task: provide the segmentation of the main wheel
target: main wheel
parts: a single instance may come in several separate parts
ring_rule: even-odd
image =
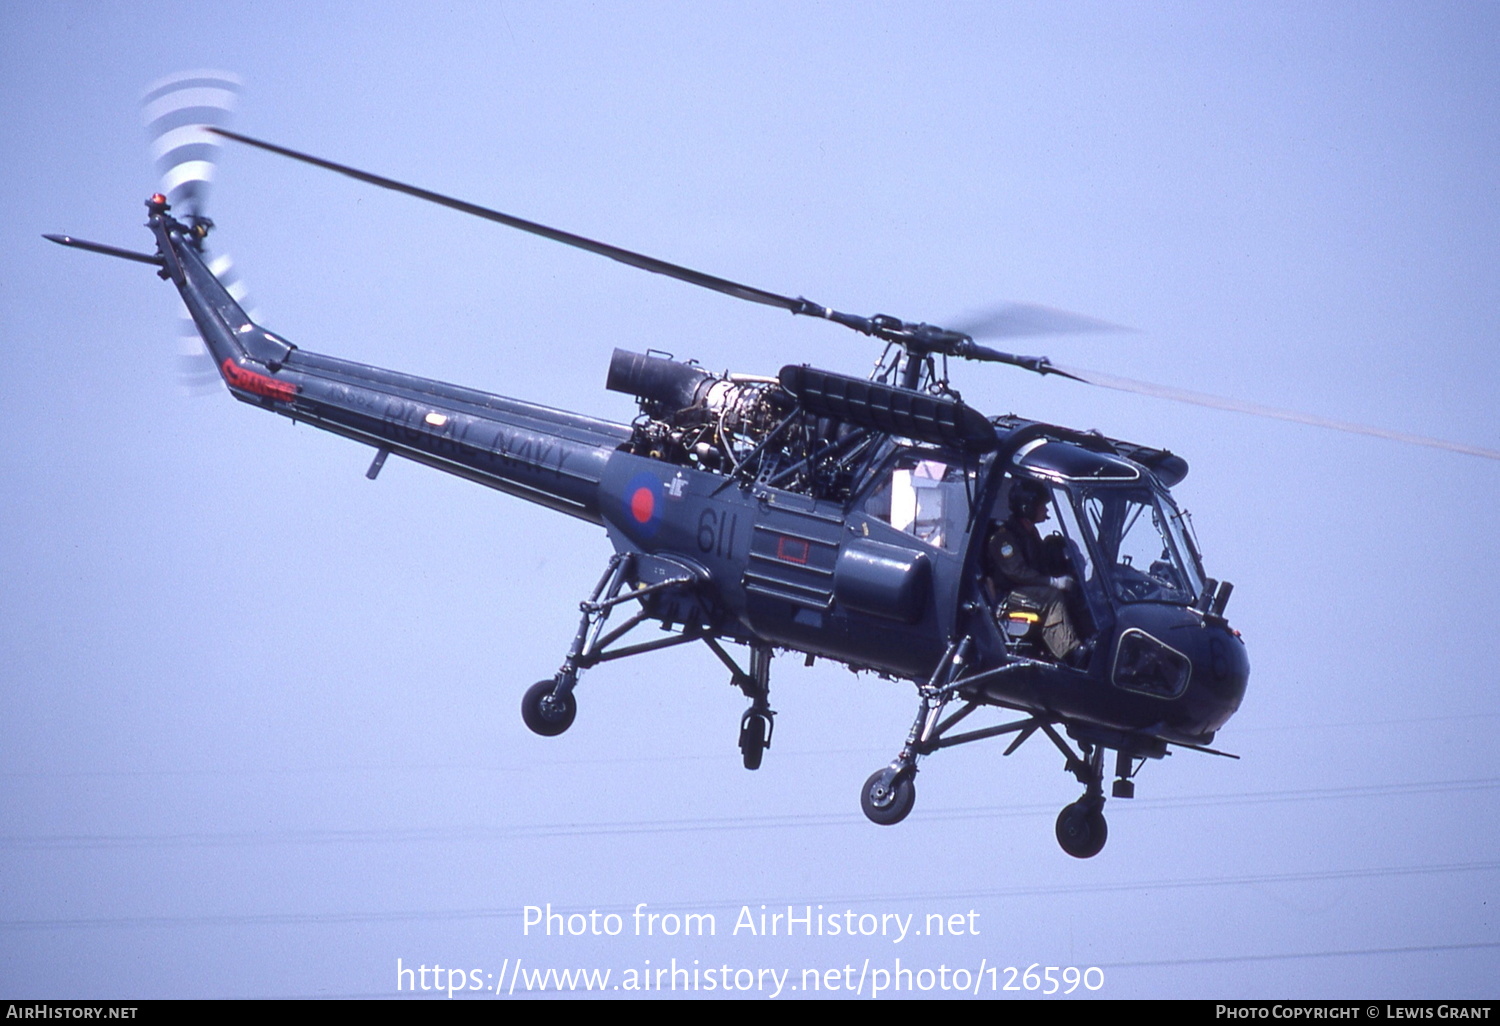
[[[911,772],[900,772],[888,766],[874,773],[865,783],[861,796],[861,808],[868,819],[879,825],[894,825],[903,820],[912,810],[915,800],[915,786]]]
[[[742,752],[743,764],[747,770],[756,770],[761,766],[763,754],[769,743],[769,721],[765,716],[751,709],[743,715],[739,737],[739,746]]]
[[[1081,801],[1070,804],[1062,809],[1056,821],[1056,837],[1063,850],[1072,857],[1084,859],[1097,855],[1103,848],[1107,840],[1107,824],[1101,809]]]
[[[535,733],[544,736],[556,736],[566,731],[572,723],[576,715],[576,701],[571,691],[560,697],[553,694],[557,683],[554,678],[537,682],[526,691],[521,704],[522,717],[527,727]]]

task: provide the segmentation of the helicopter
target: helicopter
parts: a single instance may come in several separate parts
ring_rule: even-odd
[[[1007,737],[1006,756],[1039,734],[1056,748],[1084,793],[1058,813],[1054,833],[1068,856],[1095,857],[1106,844],[1105,797],[1132,799],[1138,772],[1174,747],[1234,758],[1210,746],[1244,699],[1250,673],[1246,645],[1225,616],[1233,585],[1208,577],[1190,520],[1170,492],[1188,473],[1187,461],[1168,450],[1010,415],[990,416],[965,403],[949,381],[949,360],[989,362],[1115,388],[1135,384],[980,345],[973,334],[884,315],[860,316],[724,279],[214,126],[211,94],[232,93],[232,82],[202,75],[174,79],[148,100],[164,182],[145,203],[155,250],[140,252],[64,236],[46,236],[61,244],[147,264],[175,287],[223,383],[234,399],[372,447],[371,480],[393,454],[601,526],[614,550],[587,599],[560,667],[521,696],[521,719],[538,736],[560,736],[574,723],[582,674],[607,662],[701,641],[747,700],[736,739],[745,769],[758,769],[775,733],[769,670],[777,650],[913,683],[918,707],[899,751],[860,788],[860,808],[873,824],[895,825],[913,811],[919,761],[948,747]],[[204,194],[220,139],[228,139],[747,301],[841,324],[885,346],[868,379],[794,363],[772,375],[719,372],[660,353],[613,352],[605,387],[635,398],[640,414],[628,425],[307,351],[262,327],[247,314],[228,275],[208,257]],[[1028,584],[1011,568],[1018,546],[1044,583]],[[972,728],[965,721],[979,710],[997,710],[1003,722]],[[1041,308],[1021,308],[1029,316],[1090,323]],[[1051,516],[1060,530],[1042,540],[1037,527]],[[1206,399],[1146,385],[1170,398]]]

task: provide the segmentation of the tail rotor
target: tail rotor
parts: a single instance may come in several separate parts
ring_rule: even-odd
[[[160,181],[159,190],[166,197],[178,219],[206,233],[213,223],[207,216],[207,200],[221,148],[221,138],[209,130],[227,126],[243,85],[237,76],[223,71],[200,70],[176,73],[152,84],[141,97],[142,114]],[[216,391],[221,379],[191,319],[183,312],[178,328],[179,376],[184,389],[192,395]],[[256,317],[246,289],[227,254],[219,254],[210,261],[209,268],[252,318]]]
[[[212,181],[220,145],[219,138],[208,131],[209,127],[227,125],[242,84],[236,75],[215,71],[188,71],[169,76],[151,85],[142,96],[142,116],[151,140],[151,149],[161,181],[160,190],[182,221],[204,220],[208,185]]]

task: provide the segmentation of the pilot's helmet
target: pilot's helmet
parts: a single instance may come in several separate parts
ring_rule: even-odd
[[[1030,518],[1034,512],[1038,503],[1048,500],[1047,489],[1039,482],[1027,479],[1020,479],[1013,484],[1009,494],[1008,505],[1012,515]]]

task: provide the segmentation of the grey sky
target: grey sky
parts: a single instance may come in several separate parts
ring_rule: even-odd
[[[850,311],[940,322],[1006,298],[1045,303],[1135,327],[1136,333],[1048,339],[1033,347],[1066,364],[1497,449],[1500,10],[1491,4],[257,5],[4,5],[0,73],[0,334],[6,357],[0,466],[0,993],[13,997],[391,995],[403,965],[638,968],[666,963],[820,969],[857,965],[1103,967],[1105,997],[1489,996],[1500,978],[1495,568],[1496,463],[973,366],[956,380],[969,402],[1172,449],[1193,465],[1176,495],[1194,513],[1210,573],[1237,584],[1228,612],[1250,645],[1251,690],[1218,742],[1241,762],[1181,752],[1143,771],[1134,802],[1110,802],[1110,847],[1086,864],[1057,850],[1051,821],[1078,790],[1051,749],[972,746],[924,762],[916,811],[896,829],[875,828],[858,813],[859,784],[899,748],[916,702],[910,686],[780,657],[771,671],[776,740],[758,774],[743,771],[733,741],[743,701],[707,651],[683,651],[609,665],[584,677],[573,730],[541,740],[519,722],[520,692],[556,668],[610,547],[600,531],[398,460],[367,482],[367,449],[214,396],[184,397],[174,379],[175,294],[145,268],[48,246],[43,231],[147,248],[141,201],[155,186],[135,101],[151,80],[196,65],[243,75],[241,130],[713,273]],[[212,199],[216,249],[233,253],[267,326],[303,347],[627,421],[633,404],[602,389],[610,348],[661,348],[716,368],[767,374],[792,361],[862,374],[876,355],[857,335],[694,289],[244,149],[228,149]],[[755,939],[728,935],[738,908],[791,904],[865,913],[978,913],[979,937]],[[717,912],[714,940],[523,937],[521,908],[548,903],[561,910]]]

